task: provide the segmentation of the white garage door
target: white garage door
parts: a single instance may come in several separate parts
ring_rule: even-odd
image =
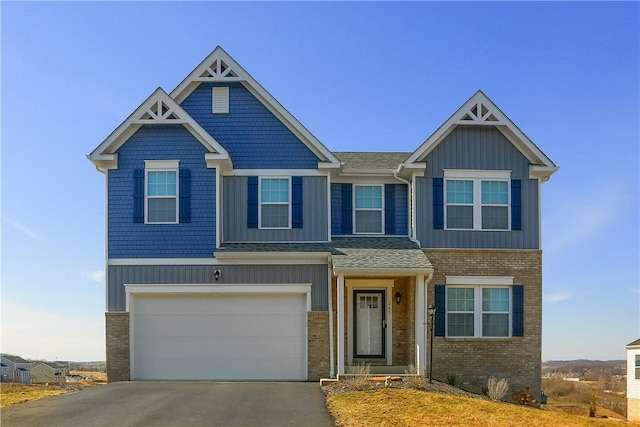
[[[305,294],[218,294],[174,295],[132,295],[130,301],[132,361],[132,379],[197,380],[305,380],[307,376],[307,341],[306,298]]]

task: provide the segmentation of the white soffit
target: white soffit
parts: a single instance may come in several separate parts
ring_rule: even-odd
[[[340,168],[340,162],[311,132],[290,113],[221,47],[217,46],[170,94],[177,103],[181,103],[185,99],[203,82],[239,82],[248,90],[319,158],[321,167],[328,168]]]
[[[159,125],[173,125],[178,124],[184,126],[209,152],[206,156],[208,163],[222,161],[230,167],[231,161],[228,152],[178,104],[161,88],[157,88],[144,102],[93,151],[87,156],[96,166],[100,170],[117,168],[117,150],[144,124]]]
[[[471,125],[486,125],[495,126],[532,164],[531,176],[536,175],[541,177],[545,180],[558,169],[556,165],[495,105],[480,89],[468,100],[446,121],[408,158],[403,166],[410,167],[428,154],[448,135],[458,126]]]

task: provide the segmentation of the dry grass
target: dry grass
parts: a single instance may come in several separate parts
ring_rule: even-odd
[[[68,392],[58,386],[34,385],[26,385],[15,383],[0,383],[0,407],[4,407],[20,403],[58,395]]]
[[[618,421],[589,418],[542,410],[510,404],[492,402],[481,399],[472,399],[409,389],[380,389],[380,390],[352,392],[341,394],[328,394],[327,404],[339,427],[395,426],[414,426],[419,425],[442,426],[521,426],[526,427],[569,426],[600,426],[605,427],[618,425]]]

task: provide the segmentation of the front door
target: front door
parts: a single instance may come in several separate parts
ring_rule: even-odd
[[[383,291],[354,291],[354,301],[355,357],[385,357],[385,344],[384,340],[386,323],[385,322],[385,304]]]

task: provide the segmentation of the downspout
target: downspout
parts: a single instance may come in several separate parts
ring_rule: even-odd
[[[329,325],[329,340],[330,362],[330,378],[336,378],[335,371],[334,349],[333,318],[332,290],[332,277],[331,256],[328,256],[328,303]]]
[[[412,242],[417,243],[420,247],[420,242],[416,240],[414,222],[413,205],[414,201],[413,200],[413,185],[411,182],[399,177],[398,174],[402,166],[400,165],[393,174],[394,178],[401,182],[402,182],[408,185],[409,212],[410,226],[410,233],[409,238]]]

